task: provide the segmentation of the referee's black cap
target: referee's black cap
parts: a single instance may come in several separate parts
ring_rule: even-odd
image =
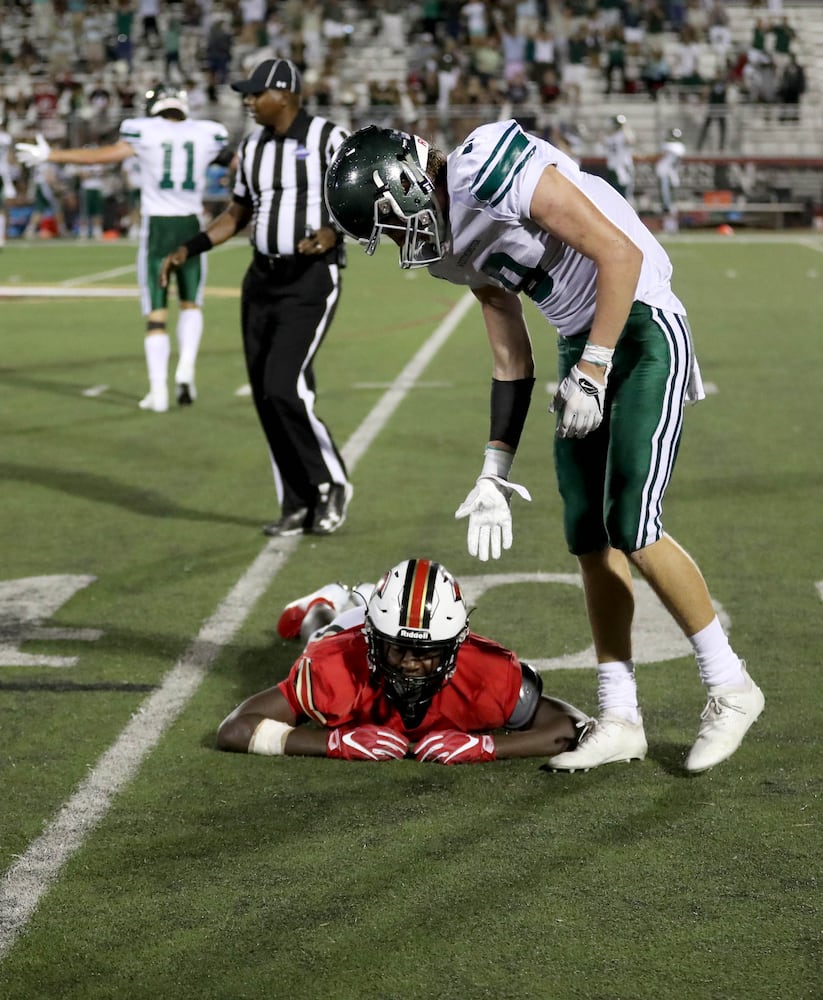
[[[301,77],[296,65],[290,59],[267,59],[256,66],[245,80],[232,82],[231,87],[235,92],[257,94],[269,89],[299,94],[301,90]]]

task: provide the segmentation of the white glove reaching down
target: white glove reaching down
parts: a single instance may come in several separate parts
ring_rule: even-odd
[[[16,155],[18,162],[27,167],[34,167],[48,162],[49,156],[51,152],[51,147],[42,134],[37,133],[35,144],[29,143],[19,142],[15,144]]]
[[[600,426],[603,418],[605,401],[606,381],[602,384],[582,373],[576,364],[561,383],[549,407],[549,412],[559,414],[556,433],[559,438],[582,438]],[[608,371],[604,371],[604,379],[607,380]]]
[[[486,562],[490,555],[494,559],[499,559],[503,549],[511,548],[513,537],[510,504],[511,494],[515,492],[528,502],[532,497],[526,488],[495,475],[486,475],[478,478],[474,487],[455,513],[455,519],[469,518],[468,531],[468,553]]]

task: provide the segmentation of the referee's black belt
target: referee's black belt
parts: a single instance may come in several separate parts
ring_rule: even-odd
[[[283,274],[301,272],[317,262],[325,260],[325,255],[306,255],[302,254],[288,255],[268,255],[255,250],[253,260],[254,264],[259,270],[283,273]]]

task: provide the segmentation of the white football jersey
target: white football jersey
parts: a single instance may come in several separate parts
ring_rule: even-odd
[[[13,180],[9,158],[11,151],[13,141],[11,135],[6,131],[0,128],[0,178],[8,188],[5,195],[13,194],[14,188]]]
[[[679,184],[679,175],[678,170],[680,162],[685,153],[685,146],[680,140],[666,140],[661,147],[661,155],[655,166],[656,176],[661,177],[667,177],[675,184]]]
[[[632,150],[633,138],[624,126],[615,129],[603,138],[602,143],[608,168],[613,170],[620,184],[629,184],[634,174],[634,162]]]
[[[207,167],[228,144],[228,135],[225,127],[212,120],[188,119],[178,121],[156,116],[125,119],[120,127],[120,137],[131,145],[140,162],[141,184],[141,210],[144,216],[158,216],[163,217],[197,215],[201,212]]]
[[[530,202],[545,167],[554,165],[642,250],[644,258],[634,299],[684,315],[686,310],[670,288],[671,260],[625,199],[602,178],[581,171],[573,159],[545,141],[523,131],[514,119],[479,127],[448,157],[449,227],[443,259],[429,266],[431,275],[474,288],[493,285],[527,295],[563,337],[583,332],[591,328],[595,307],[596,268],[594,262],[547,233],[530,218]]]

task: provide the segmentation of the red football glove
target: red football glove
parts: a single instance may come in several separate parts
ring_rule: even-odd
[[[419,761],[437,762],[448,765],[464,763],[478,763],[496,760],[494,737],[488,734],[471,734],[455,730],[447,730],[430,734],[417,744],[415,750],[415,758]]]
[[[373,725],[338,727],[330,731],[327,740],[327,757],[348,760],[359,760],[382,761],[393,759],[402,759],[409,750],[409,741],[406,736],[389,728]]]

